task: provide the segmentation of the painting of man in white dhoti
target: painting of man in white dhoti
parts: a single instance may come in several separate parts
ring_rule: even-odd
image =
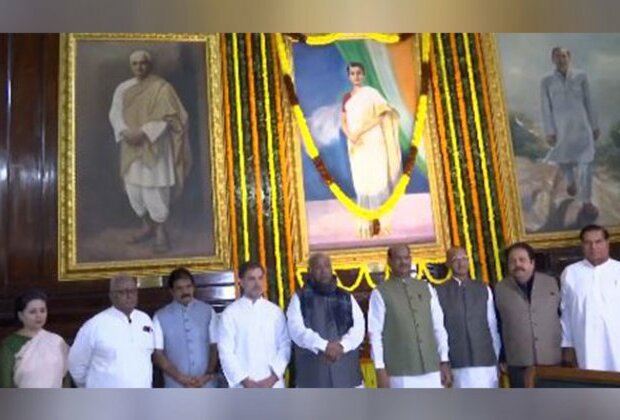
[[[110,122],[114,130],[115,140],[119,145],[121,163],[120,168],[129,202],[136,215],[142,222],[142,230],[130,238],[130,242],[135,243],[154,238],[154,252],[159,253],[167,251],[170,245],[168,235],[165,227],[170,211],[171,199],[180,195],[191,166],[191,154],[188,137],[188,115],[175,90],[170,83],[152,73],[152,59],[149,51],[137,50],[130,55],[130,65],[134,77],[123,82],[115,90],[109,115]]]
[[[184,41],[172,42],[129,37],[123,40],[98,39],[78,42],[76,57],[75,97],[76,197],[76,227],[77,259],[79,263],[146,260],[212,255],[215,250],[211,164],[211,135],[208,116],[210,111],[206,51],[204,42]]]

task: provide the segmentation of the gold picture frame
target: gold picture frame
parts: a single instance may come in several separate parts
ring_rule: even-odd
[[[414,260],[438,262],[445,261],[445,253],[450,245],[450,234],[448,230],[448,217],[443,194],[444,182],[442,175],[438,135],[436,129],[432,95],[429,94],[429,102],[423,137],[423,147],[426,153],[431,204],[435,233],[435,240],[431,242],[410,244]],[[310,253],[318,250],[312,249],[309,239],[304,186],[304,177],[302,164],[303,148],[300,131],[289,102],[285,99],[285,122],[289,148],[288,147],[290,171],[293,177],[293,222],[296,258],[298,267],[305,268]],[[386,263],[388,245],[366,247],[337,249],[319,249],[330,255],[336,268],[367,266],[371,271],[383,271]],[[345,33],[347,34],[308,35],[308,41],[321,42],[322,38],[329,38],[340,41],[359,40],[370,40],[379,42],[400,36],[397,34],[359,33]],[[292,46],[298,36],[285,37],[286,49],[292,68],[294,69]],[[419,54],[420,35],[413,35],[414,53]],[[421,67],[418,62],[418,81],[421,71]]]
[[[501,184],[499,198],[506,224],[505,240],[507,244],[519,241],[525,241],[536,247],[544,249],[574,246],[580,244],[579,233],[580,226],[570,229],[552,230],[537,232],[527,231],[526,226],[525,214],[523,209],[524,195],[520,188],[517,170],[518,165],[509,118],[509,107],[502,67],[500,48],[498,38],[499,34],[484,34],[482,38],[485,64],[492,111],[492,125],[497,141],[499,164],[502,169],[498,175],[498,180]],[[541,48],[547,47],[544,52],[545,63],[551,71],[550,51],[554,44],[544,45],[530,41],[529,45],[536,44]],[[607,226],[612,240],[620,240],[620,225],[616,226]],[[531,34],[541,36],[551,36],[557,34]],[[526,34],[501,34],[501,36],[522,35]],[[541,89],[537,83],[533,88]],[[514,57],[516,52],[512,52],[510,57]],[[544,74],[536,74],[540,79]],[[556,172],[553,179],[558,178]],[[539,95],[537,89],[534,94]],[[554,196],[548,200],[552,201]]]
[[[167,274],[175,267],[183,266],[196,271],[221,270],[230,268],[229,217],[227,207],[226,170],[218,162],[225,162],[225,141],[223,131],[223,90],[221,72],[220,35],[212,34],[71,33],[61,35],[59,85],[58,224],[58,276],[60,280],[80,280],[106,278],[121,272],[145,278]],[[191,166],[178,200],[171,198],[168,234],[169,246],[166,252],[159,254],[152,252],[149,244],[123,245],[138,216],[129,205],[119,171],[103,175],[106,166],[113,167],[119,156],[108,117],[114,86],[131,77],[128,52],[143,48],[161,55],[153,58],[155,75],[166,69],[168,78],[175,78],[177,84],[170,82],[187,111],[187,138],[191,148]],[[99,220],[110,220],[109,214],[125,214],[124,225],[119,221],[114,229]],[[97,173],[92,167],[101,167]]]

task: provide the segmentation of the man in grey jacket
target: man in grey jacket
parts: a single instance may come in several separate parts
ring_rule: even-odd
[[[524,375],[527,368],[536,365],[556,365],[561,363],[561,330],[559,309],[560,305],[560,293],[558,281],[553,277],[535,271],[535,257],[533,248],[525,242],[519,242],[510,246],[506,251],[509,275],[496,285],[495,292],[496,304],[500,321],[503,344],[503,354],[508,371],[511,387],[521,387],[525,386]]]

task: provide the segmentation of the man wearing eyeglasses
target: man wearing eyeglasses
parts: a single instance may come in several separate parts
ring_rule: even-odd
[[[452,369],[454,388],[494,388],[498,386],[498,373],[497,369],[498,357],[501,346],[492,293],[489,287],[483,281],[470,279],[470,268],[468,256],[464,248],[456,247],[448,250],[447,255],[447,264],[452,271],[452,278],[445,283],[436,287],[437,293],[444,315],[444,324],[448,333],[449,351],[449,357]]]
[[[89,388],[150,388],[152,384],[152,368],[151,357],[154,347],[153,325],[151,319],[146,313],[135,309],[138,302],[138,291],[136,278],[124,275],[111,278],[109,295],[112,306],[94,316],[81,327],[70,350],[68,358],[69,370],[77,386]]]

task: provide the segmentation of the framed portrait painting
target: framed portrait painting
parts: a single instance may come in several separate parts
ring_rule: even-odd
[[[438,153],[431,105],[420,107],[423,78],[428,81],[421,51],[422,37],[414,35],[402,36],[385,34],[334,34],[331,42],[312,42],[312,37],[284,36],[291,65],[292,87],[301,110],[292,120],[295,128],[295,170],[298,188],[299,230],[302,258],[304,262],[309,252],[328,251],[338,263],[352,262],[385,263],[387,246],[397,243],[410,243],[416,256],[423,258],[441,258],[449,241],[445,221]],[[376,216],[363,216],[374,211]]]
[[[59,278],[63,280],[101,278],[120,272],[143,276],[163,275],[179,264],[197,270],[221,269],[229,266],[228,229],[225,170],[214,165],[224,154],[222,119],[222,92],[218,35],[150,34],[66,34],[61,36],[59,151]]]
[[[616,73],[620,60],[620,34],[561,33],[515,34],[485,35],[485,54],[493,108],[495,130],[498,136],[502,168],[502,182],[505,193],[504,203],[509,227],[509,241],[525,240],[543,248],[573,245],[579,243],[578,232],[584,226],[594,223],[607,227],[614,238],[620,238],[620,116],[620,76]]]

